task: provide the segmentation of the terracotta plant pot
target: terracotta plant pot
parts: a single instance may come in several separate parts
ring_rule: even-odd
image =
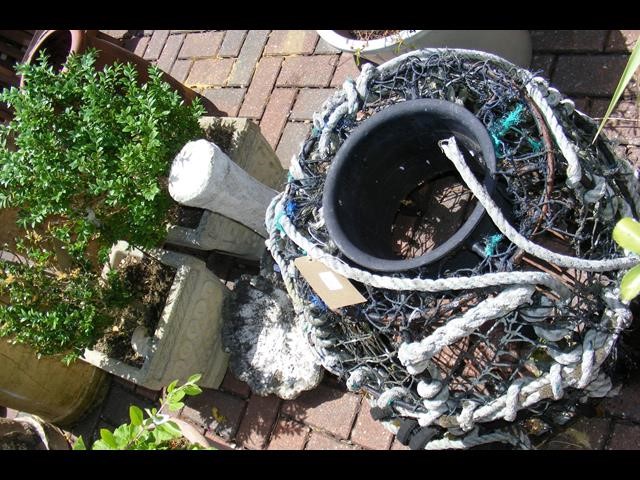
[[[37,59],[42,50],[46,50],[50,57],[50,61],[55,69],[62,70],[67,59],[70,54],[82,54],[89,48],[95,48],[98,52],[98,57],[96,61],[96,68],[101,69],[116,62],[124,63],[128,62],[133,64],[137,70],[140,82],[146,82],[148,78],[148,69],[151,64],[143,58],[120,46],[115,38],[95,30],[42,30],[37,31],[23,59],[23,63],[29,63]],[[209,115],[220,115],[221,113],[212,102],[167,74],[163,72],[163,79],[173,87],[181,96],[188,105],[198,96]],[[23,79],[19,85],[23,85]]]
[[[0,418],[0,450],[70,450],[71,448],[69,441],[63,432],[55,426],[45,422],[39,417],[27,414],[21,413],[14,419]]]

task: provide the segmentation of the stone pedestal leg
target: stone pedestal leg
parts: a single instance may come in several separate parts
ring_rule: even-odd
[[[184,205],[201,208],[220,214],[243,224],[265,238],[267,233],[264,223],[265,210],[277,192],[254,179],[238,166],[219,148],[214,143],[203,140],[198,140],[187,143],[173,161],[169,179],[169,191],[174,200]]]

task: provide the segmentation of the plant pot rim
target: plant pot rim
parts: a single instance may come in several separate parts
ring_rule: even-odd
[[[361,53],[367,53],[380,50],[411,38],[420,34],[424,30],[402,30],[395,34],[371,40],[359,40],[346,37],[342,35],[335,30],[317,30],[318,35],[329,44],[344,51],[352,53],[360,52]]]
[[[442,118],[445,123],[456,121],[459,130],[451,132],[451,135],[474,135],[468,140],[476,142],[484,164],[485,177],[482,183],[487,191],[492,194],[495,188],[496,157],[489,134],[483,124],[467,109],[452,102],[436,99],[419,99],[397,103],[377,113],[358,126],[345,141],[336,154],[327,175],[324,186],[322,203],[326,225],[332,239],[344,255],[359,265],[374,271],[387,272],[398,272],[422,267],[436,262],[457,249],[477,230],[485,215],[485,210],[481,203],[477,202],[470,215],[457,230],[444,242],[427,252],[415,257],[403,259],[390,259],[377,256],[358,245],[356,241],[340,221],[343,192],[345,188],[340,184],[345,174],[363,154],[359,148],[371,138],[377,136],[381,130],[385,130],[391,123],[411,121],[421,114],[431,115],[437,119]],[[442,169],[445,164],[453,172],[457,171],[445,156],[437,160],[444,165],[435,165],[430,168]]]
[[[53,35],[59,32],[68,32],[71,37],[71,41],[69,50],[69,54],[74,53],[78,53],[83,51],[86,43],[86,31],[82,30],[43,30],[37,39],[34,44],[30,45],[22,60],[22,63],[30,63],[34,61],[39,53],[43,44]],[[24,87],[24,80],[22,76],[20,76],[20,87]],[[66,67],[62,67],[64,72]]]

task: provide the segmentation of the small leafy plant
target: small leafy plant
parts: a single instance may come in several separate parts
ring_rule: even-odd
[[[629,217],[620,220],[613,229],[612,237],[619,246],[636,254],[640,255],[640,223]],[[620,295],[623,300],[628,302],[632,300],[640,294],[640,264],[632,268],[623,276],[620,287]]]
[[[177,380],[172,382],[167,388],[162,398],[160,408],[145,409],[144,413],[138,406],[130,406],[129,413],[130,423],[121,425],[112,432],[107,429],[100,429],[101,439],[95,441],[91,447],[92,450],[162,450],[175,449],[182,444],[183,435],[177,424],[171,421],[165,410],[176,411],[184,406],[183,399],[187,395],[192,396],[203,392],[196,384],[201,378],[200,373],[192,376],[182,385],[178,387]],[[87,450],[87,446],[80,436],[72,449],[77,450]],[[202,449],[199,445],[188,444],[186,449]]]

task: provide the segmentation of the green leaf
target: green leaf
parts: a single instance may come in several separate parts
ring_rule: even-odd
[[[174,438],[179,438],[183,436],[182,432],[176,423],[172,421],[169,421],[161,426],[174,436]]]
[[[100,435],[102,440],[106,446],[110,449],[117,449],[117,444],[115,439],[111,431],[108,430],[103,428],[104,429],[100,429]]]
[[[143,419],[144,418],[142,410],[138,407],[134,405],[131,405],[129,410],[129,414],[131,421],[132,425],[137,426],[138,426],[142,425]]]
[[[621,282],[620,289],[620,297],[625,301],[630,301],[640,294],[640,265],[637,265],[634,267],[625,274]]]
[[[170,393],[174,390],[178,382],[178,380],[174,380],[169,384],[167,388],[167,392]]]
[[[182,402],[176,401],[178,402],[170,402],[168,405],[170,411],[177,411],[186,405]]]
[[[196,383],[201,379],[202,375],[200,374],[195,374],[191,376],[190,376],[187,381],[186,383]]]
[[[202,393],[202,389],[196,385],[188,385],[184,387],[184,391],[186,394],[191,396],[196,395]]]
[[[630,56],[627,64],[624,70],[605,115],[602,120],[592,142],[592,144],[596,140],[621,96],[627,85],[640,65],[640,38],[636,43],[636,44]]]
[[[78,437],[78,438],[73,446],[73,450],[87,450],[86,446],[82,437],[83,436]]]
[[[101,440],[96,440],[98,441],[95,441],[92,447],[92,450],[113,450],[113,448],[109,447],[105,442]]]
[[[130,425],[124,424],[118,427],[114,430],[113,434],[116,444],[117,449],[124,449],[132,438],[133,438],[131,434]]]
[[[152,434],[157,444],[176,438],[171,429],[166,428],[165,424],[157,426],[156,430],[153,430]]]
[[[632,251],[633,253],[640,254],[640,223],[629,217],[625,217],[618,221],[613,230],[612,237],[619,246],[626,250]]]

